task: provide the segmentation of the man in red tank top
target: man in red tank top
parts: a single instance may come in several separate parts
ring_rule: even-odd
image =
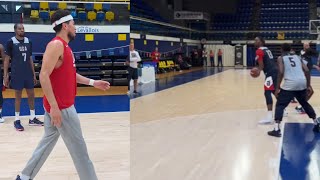
[[[67,44],[75,38],[76,30],[73,19],[69,12],[65,10],[58,10],[51,16],[51,21],[57,36],[47,45],[46,50],[43,56],[43,61],[40,76],[40,81],[44,94],[44,106],[46,111],[44,119],[45,129],[45,134],[21,174],[17,176],[16,180],[26,180],[33,179],[39,171],[57,142],[60,135],[61,135],[70,153],[79,176],[81,180],[97,180],[97,178],[93,164],[88,155],[86,144],[83,137],[78,116],[74,106],[74,102],[76,94],[77,83],[94,86],[94,87],[102,90],[106,90],[110,88],[110,84],[106,81],[94,80],[84,77],[76,73],[75,62],[71,48]]]

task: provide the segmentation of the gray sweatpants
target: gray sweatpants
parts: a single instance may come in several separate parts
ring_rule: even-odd
[[[35,150],[31,158],[22,172],[23,175],[30,176],[30,179],[33,179],[39,171],[53,149],[58,140],[60,134],[71,156],[79,176],[81,180],[98,180],[95,172],[94,167],[88,155],[87,148],[83,137],[79,119],[76,110],[74,106],[68,108],[61,111],[62,115],[62,124],[60,128],[51,125],[51,118],[46,111],[44,118],[44,123],[45,133],[42,139]]]

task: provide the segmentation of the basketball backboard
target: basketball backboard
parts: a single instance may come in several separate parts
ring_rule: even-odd
[[[309,30],[310,34],[320,34],[320,20],[310,20],[309,23]]]

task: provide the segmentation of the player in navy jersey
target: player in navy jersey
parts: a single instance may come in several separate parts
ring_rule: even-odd
[[[277,80],[278,70],[276,61],[273,56],[272,52],[266,47],[265,46],[265,42],[263,38],[261,37],[257,37],[255,38],[255,42],[254,44],[257,49],[256,52],[256,59],[258,66],[259,71],[258,74],[260,74],[260,71],[263,71],[265,75],[264,92],[265,97],[268,111],[266,118],[265,118],[258,122],[261,124],[268,124],[273,122],[273,110],[272,112],[273,104],[272,94],[274,94],[275,90],[275,85]]]
[[[311,48],[309,43],[305,42],[303,45],[303,50],[300,51],[300,56],[303,62],[308,68],[310,72],[309,75],[310,76],[312,69],[315,68],[318,70],[320,70],[319,66],[318,65],[314,65],[312,61],[312,57],[314,57],[318,56],[318,52],[315,50],[314,50]],[[300,105],[295,108],[297,111],[297,112],[301,114],[305,114],[305,110],[303,109],[301,105]],[[308,100],[312,97],[313,93],[313,90],[312,93],[308,96],[307,100]]]
[[[11,70],[10,77],[11,75],[10,88],[15,89],[15,117],[14,126],[18,131],[22,131],[25,129],[21,124],[19,114],[20,116],[20,107],[21,101],[22,91],[25,87],[28,97],[28,102],[31,116],[29,120],[29,125],[36,125],[43,126],[43,122],[39,121],[35,115],[34,100],[34,85],[37,81],[36,79],[33,61],[32,58],[32,44],[30,40],[25,36],[24,27],[22,24],[15,24],[14,26],[15,36],[10,39],[7,43],[6,52],[7,52],[7,56],[4,62],[4,80],[7,87],[9,86],[9,71],[8,73],[10,59],[11,61]]]

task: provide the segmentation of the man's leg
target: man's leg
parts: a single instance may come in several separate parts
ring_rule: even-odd
[[[21,77],[13,75],[12,74],[10,84],[10,88],[14,89],[15,91],[15,116],[14,127],[19,131],[23,131],[24,129],[25,128],[21,125],[20,118],[20,105],[21,103],[22,91],[24,87],[24,82],[23,78],[25,77]]]
[[[29,125],[36,126],[43,126],[44,123],[40,121],[40,120],[36,118],[35,111],[35,105],[34,107],[35,100],[35,96],[34,89],[32,88],[30,89],[26,89],[26,90],[28,97],[28,102],[30,110],[30,114]]]
[[[87,150],[87,147],[83,137],[79,119],[76,110],[73,105],[72,107],[62,110],[62,124],[61,128],[58,128],[59,131],[70,153],[74,163],[77,171],[80,178],[80,180],[97,180],[97,178],[93,164],[89,157]]]
[[[273,106],[273,102],[272,95],[274,91],[272,90],[265,90],[264,93],[266,103],[268,112],[267,111],[267,116],[263,119],[260,121],[259,120],[259,124],[269,124],[273,122],[272,116],[273,118],[273,112],[272,110]]]
[[[25,178],[33,179],[39,171],[42,166],[46,160],[56,144],[60,135],[59,132],[56,127],[51,125],[51,119],[48,113],[46,111],[44,118],[44,135],[41,140],[37,147],[33,153],[31,159],[30,159],[22,172],[22,177],[27,177]]]
[[[22,94],[22,90],[15,90],[15,116],[14,127],[19,131],[23,131],[24,129],[25,128],[21,125],[20,118],[20,109]]]
[[[133,69],[133,73],[134,87],[134,93],[137,93],[138,81],[138,69],[136,68]]]
[[[301,105],[302,104],[299,105],[295,108],[297,112],[301,114],[305,114],[306,113],[304,109]],[[307,101],[309,101],[312,96],[313,96],[314,92],[312,90],[312,93],[308,96],[307,97]]]
[[[19,117],[20,113],[20,109],[22,94],[22,90],[15,90],[15,111],[16,119],[14,120],[18,120],[20,119]]]
[[[297,91],[295,95],[298,102],[300,103],[302,107],[305,111],[308,114],[309,118],[313,119],[314,124],[315,126],[313,130],[316,132],[320,132],[320,129],[319,120],[316,116],[316,114],[313,108],[308,102],[307,91],[305,90],[301,91]]]
[[[268,132],[268,135],[277,137],[281,137],[280,123],[281,123],[283,116],[284,109],[286,108],[294,96],[294,92],[293,91],[289,91],[283,90],[281,88],[281,90],[278,97],[276,105],[275,116],[275,125],[274,130]]]
[[[132,72],[133,72],[131,67],[128,67],[128,94],[130,91],[130,84],[132,77]]]
[[[26,90],[28,98],[28,102],[30,110],[30,114],[29,125],[34,126],[43,126],[43,122],[36,118],[35,111],[35,100],[34,85],[34,80],[33,76],[31,76],[25,80],[24,83],[24,87]]]

